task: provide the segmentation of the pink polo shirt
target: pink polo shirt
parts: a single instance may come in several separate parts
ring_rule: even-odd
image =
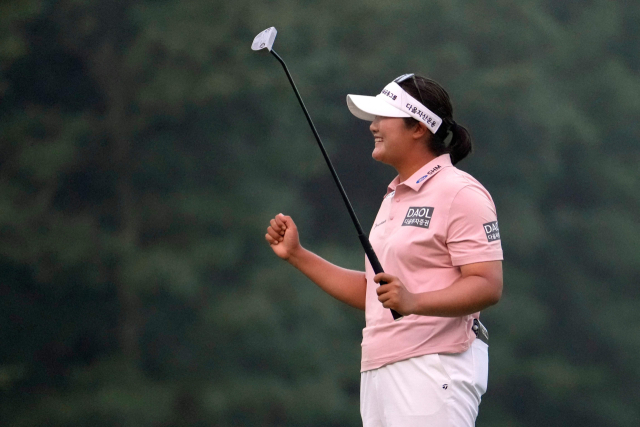
[[[445,154],[431,161],[404,182],[398,183],[398,176],[390,184],[371,231],[370,240],[385,272],[399,277],[410,293],[418,293],[437,290],[448,287],[461,277],[459,265],[503,259],[495,206],[490,195],[484,187],[470,175],[452,166],[449,154]],[[473,320],[480,313],[452,318],[409,315],[398,321],[394,321],[390,312],[378,300],[376,292],[378,285],[373,281],[374,273],[369,262],[365,260],[367,285],[365,314],[366,326],[363,331],[361,371],[379,368],[384,365],[417,356],[435,353],[459,353],[468,349],[476,336],[471,329]]]

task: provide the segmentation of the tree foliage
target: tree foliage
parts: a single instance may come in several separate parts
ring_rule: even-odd
[[[640,6],[633,2],[469,1],[262,1],[6,0],[0,4],[0,340],[0,425],[273,426],[359,426],[359,345],[363,313],[339,305],[271,254],[262,237],[270,217],[281,211],[295,216],[305,245],[342,266],[361,269],[364,257],[342,204],[280,66],[270,57],[248,49],[256,33],[272,25],[280,31],[275,47],[288,64],[364,227],[368,229],[394,171],[373,163],[367,125],[348,114],[344,100],[346,93],[373,94],[398,75],[415,71],[434,78],[451,91],[457,121],[467,126],[474,136],[476,152],[460,165],[487,186],[497,204],[505,254],[505,291],[502,302],[482,315],[492,333],[490,387],[481,407],[478,426],[638,425],[640,402],[634,390],[640,374],[636,359],[640,346],[632,327],[640,297],[638,162],[640,158],[640,57],[637,53]]]

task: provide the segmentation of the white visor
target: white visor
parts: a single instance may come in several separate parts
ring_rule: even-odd
[[[347,94],[347,104],[349,109],[352,114],[361,119],[369,121],[373,121],[376,116],[387,117],[412,117],[419,121],[423,122],[431,132],[435,134],[442,123],[442,119],[410,95],[395,82],[390,82],[377,97]]]

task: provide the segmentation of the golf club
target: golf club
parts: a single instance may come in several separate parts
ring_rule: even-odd
[[[252,44],[252,50],[257,51],[268,49],[271,53],[281,64],[295,93],[297,98],[309,124],[330,171],[343,199],[358,234],[358,237],[373,269],[376,275],[384,271],[374,251],[368,238],[364,233],[350,202],[329,157],[322,143],[319,135],[303,102],[289,71],[285,63],[279,55],[272,49],[277,32],[276,27],[270,27],[257,35]],[[391,309],[394,320],[400,320],[403,316]],[[380,282],[381,286],[387,282]]]

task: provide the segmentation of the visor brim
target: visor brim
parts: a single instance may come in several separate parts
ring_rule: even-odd
[[[354,95],[350,94],[347,97],[348,108],[353,115],[363,120],[372,121],[374,120],[376,116],[385,117],[411,117],[410,115],[379,98],[380,97],[372,96]]]

